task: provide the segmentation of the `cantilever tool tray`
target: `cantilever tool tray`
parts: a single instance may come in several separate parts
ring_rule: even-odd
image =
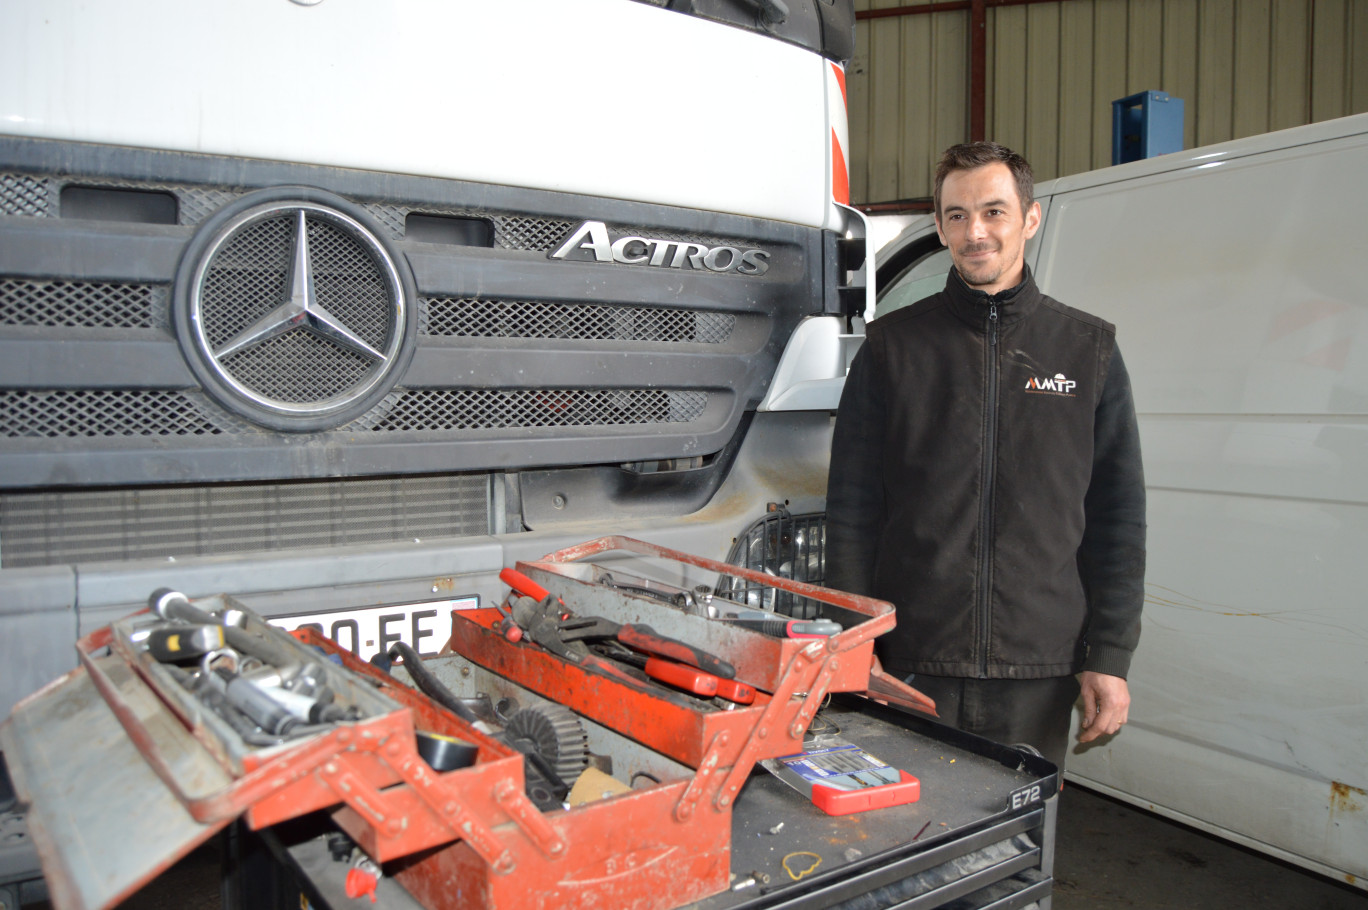
[[[648,678],[609,674],[501,633],[502,612],[492,608],[457,611],[449,645],[422,668],[482,719],[471,723],[405,682],[412,675],[367,664],[308,629],[284,634],[225,596],[195,602],[204,611],[240,610],[243,630],[316,670],[343,718],[304,726],[304,734],[271,742],[245,735],[187,687],[184,670],[154,658],[137,640],[150,614],[132,616],[81,640],[81,667],[18,705],[0,735],[18,789],[32,805],[31,828],[58,908],[112,907],[235,817],[256,829],[323,812],[421,905],[431,908],[668,908],[692,902],[729,888],[733,804],[757,761],[800,752],[805,731],[828,693],[868,690],[874,638],[894,625],[890,604],[773,577],[628,539],[610,536],[516,566],[574,614],[641,625],[725,659],[757,694],[750,705],[693,695]],[[843,628],[837,635],[810,639],[778,637],[714,619],[683,595],[726,574],[812,599]],[[509,718],[529,709],[549,719],[549,732],[529,725],[525,737],[568,735],[574,760],[550,775],[582,771],[589,782],[568,804],[535,799],[537,766],[509,744]],[[462,759],[453,763],[420,754],[419,741],[460,745]],[[139,837],[117,836],[134,824]]]

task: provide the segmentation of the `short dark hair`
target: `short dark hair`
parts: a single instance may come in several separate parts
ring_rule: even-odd
[[[1006,164],[1015,180],[1024,215],[1033,202],[1034,179],[1031,166],[1021,154],[992,141],[977,141],[954,145],[943,153],[936,167],[934,190],[934,209],[938,218],[941,214],[941,197],[944,180],[951,172],[975,169],[995,163]]]

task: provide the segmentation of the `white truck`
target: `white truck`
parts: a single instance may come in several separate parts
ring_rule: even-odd
[[[779,521],[762,524],[750,548],[743,533],[754,522],[822,509],[829,413],[839,395],[841,335],[872,304],[863,216],[849,207],[844,64],[855,48],[852,0],[390,0],[141,0],[101,5],[68,0],[15,0],[0,10],[0,411],[0,714],[76,666],[75,640],[145,605],[152,590],[170,586],[193,598],[226,592],[282,626],[315,624],[365,660],[400,639],[429,654],[448,640],[452,608],[501,601],[501,569],[606,534],[628,534],[701,557],[762,549],[777,568]],[[25,900],[35,869],[21,804],[0,772],[0,906]]]
[[[1036,187],[1045,221],[1026,254],[1043,291],[1113,322],[1134,383],[1148,489],[1149,555],[1142,638],[1132,669],[1130,722],[1120,735],[1070,755],[1066,775],[1077,782],[1359,887],[1368,887],[1368,610],[1361,577],[1368,529],[1368,315],[1362,272],[1368,187],[1368,115],[1359,115],[1050,181]],[[939,289],[950,264],[928,215],[909,226],[879,254],[880,315]]]
[[[499,596],[498,569],[604,533],[632,533],[716,559],[772,503],[820,511],[827,412],[842,364],[810,360],[873,300],[863,283],[864,220],[848,203],[843,61],[853,52],[854,14],[850,1],[709,0],[685,5],[624,0],[479,2],[323,0],[113,4],[20,0],[0,7],[8,51],[0,62],[0,642],[0,711],[74,665],[73,639],[133,609],[162,584],[194,596],[232,591],[265,615],[324,626],[366,658],[399,637],[429,652],[440,646],[449,606]]]

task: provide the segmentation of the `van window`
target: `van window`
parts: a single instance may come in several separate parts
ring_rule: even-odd
[[[886,288],[880,288],[877,298],[876,313],[877,318],[943,290],[946,278],[952,264],[949,250],[937,244],[893,279]]]

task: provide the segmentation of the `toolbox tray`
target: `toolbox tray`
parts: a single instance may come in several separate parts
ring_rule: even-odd
[[[868,687],[874,638],[894,625],[891,604],[775,577],[623,537],[604,537],[516,566],[580,617],[597,616],[619,623],[646,624],[662,635],[688,642],[735,665],[737,679],[757,687],[756,703],[726,707],[646,681],[634,684],[579,665],[528,642],[510,642],[496,629],[500,615],[495,609],[456,612],[448,651],[514,685],[569,708],[587,720],[691,770],[689,775],[547,816],[565,833],[566,863],[541,858],[516,836],[507,841],[518,860],[516,877],[489,876],[461,844],[398,864],[394,877],[425,907],[451,906],[451,888],[477,897],[472,906],[666,908],[725,891],[730,881],[731,812],[738,792],[758,760],[795,751],[819,706],[830,692],[864,691]],[[837,635],[820,639],[780,639],[712,620],[656,598],[610,585],[607,580],[622,570],[688,589],[693,578],[739,575],[757,584],[783,588],[825,604],[846,628]]]
[[[604,537],[517,566],[579,616],[600,616],[621,624],[646,624],[659,633],[722,657],[736,668],[736,679],[757,688],[756,703],[724,710],[714,703],[648,682],[635,686],[575,664],[528,642],[511,643],[496,631],[497,611],[462,611],[455,614],[450,649],[582,715],[610,727],[693,768],[732,768],[716,796],[720,806],[728,804],[756,761],[793,752],[827,692],[864,692],[869,686],[874,637],[894,627],[893,607],[885,602],[782,579],[624,537]],[[645,557],[649,566],[685,573],[690,568],[745,577],[754,583],[787,589],[825,604],[845,628],[839,634],[818,639],[779,638],[703,616],[607,582],[616,573],[589,559],[608,556]]]
[[[1017,910],[1050,897],[1059,773],[1048,761],[1021,749],[1005,746],[860,697],[836,695],[819,713],[816,723],[828,731],[834,726],[879,754],[896,757],[898,766],[916,773],[926,790],[919,802],[854,816],[828,816],[771,774],[754,773],[739,795],[732,814],[731,888],[687,905],[690,910],[817,910],[836,906]],[[312,832],[276,828],[262,833],[262,851],[299,890],[283,889],[277,903],[234,905],[230,910],[292,910],[303,892],[316,910],[341,910],[354,905],[343,890],[343,870]],[[385,878],[376,889],[381,910],[419,910],[423,906],[393,878]]]
[[[316,647],[334,653],[341,666],[327,665],[329,683],[364,716],[283,745],[253,749],[179,685],[165,668],[130,643],[131,617],[80,640],[81,667],[20,703],[0,733],[18,790],[30,804],[34,839],[59,910],[112,907],[238,815],[257,829],[333,806],[335,819],[375,860],[392,863],[406,888],[430,907],[629,907],[656,910],[703,897],[727,888],[733,799],[757,760],[793,752],[827,692],[867,689],[875,637],[894,625],[891,604],[774,577],[621,537],[609,536],[518,566],[580,614],[641,623],[717,654],[736,665],[737,678],[761,690],[754,704],[730,710],[646,681],[637,686],[587,669],[530,644],[515,644],[495,633],[493,611],[456,612],[450,650],[691,770],[692,774],[566,810],[541,813],[525,795],[523,756],[307,629],[288,636],[223,595],[198,604],[241,609],[252,631],[312,658]],[[730,574],[825,603],[847,626],[839,635],[813,640],[778,639],[714,621],[608,585],[591,558],[618,559],[667,565],[670,572]],[[476,744],[475,764],[442,774],[432,770],[415,751],[418,728]],[[152,845],[99,828],[129,824],[161,834]],[[100,754],[84,745],[97,733]]]

